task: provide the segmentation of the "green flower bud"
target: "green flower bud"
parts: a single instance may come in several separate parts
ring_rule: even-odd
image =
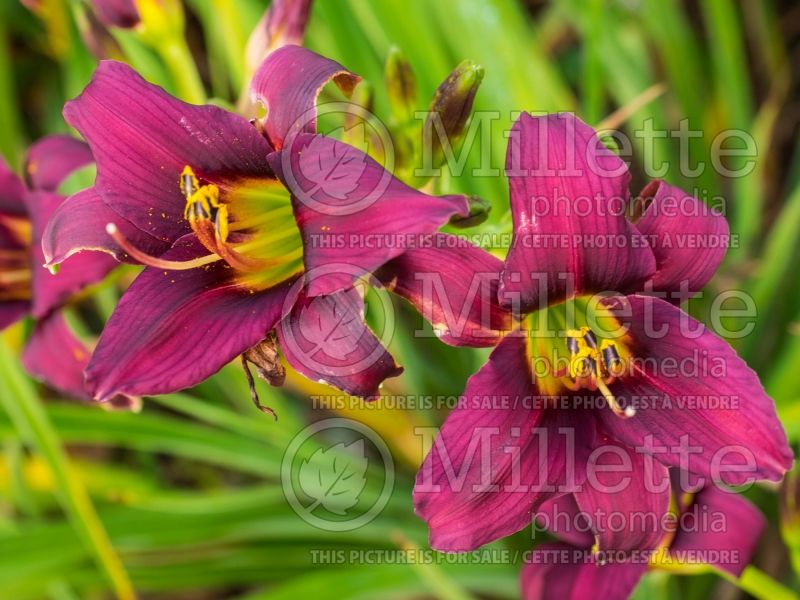
[[[437,88],[430,106],[424,127],[424,143],[432,143],[433,166],[441,165],[449,152],[461,141],[471,114],[475,96],[484,76],[484,69],[472,61],[466,59],[458,65]]]
[[[385,67],[385,80],[391,108],[392,116],[398,124],[404,124],[411,120],[417,107],[417,88],[416,79],[410,64],[400,50],[396,47],[392,47],[389,52]]]

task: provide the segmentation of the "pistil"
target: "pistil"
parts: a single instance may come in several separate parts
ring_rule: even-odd
[[[213,254],[185,261],[176,261],[163,259],[149,255],[132,244],[117,227],[113,222],[106,225],[106,232],[120,247],[125,252],[143,265],[157,268],[165,270],[188,270],[204,266],[221,260],[220,256]]]

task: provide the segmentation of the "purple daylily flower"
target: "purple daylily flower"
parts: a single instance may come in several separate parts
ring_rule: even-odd
[[[91,252],[66,260],[55,276],[43,268],[44,258],[40,241],[47,221],[66,198],[57,192],[60,184],[75,170],[94,161],[88,146],[77,139],[64,135],[54,135],[42,139],[30,148],[26,161],[27,187],[4,163],[0,161],[0,330],[31,314],[37,321],[23,352],[23,364],[29,373],[59,391],[81,399],[90,399],[85,389],[83,371],[89,361],[90,351],[70,330],[61,313],[61,308],[87,287],[102,280],[117,264],[110,256]]]
[[[627,219],[629,174],[623,161],[603,145],[591,128],[567,113],[535,118],[524,113],[512,128],[507,161],[515,235],[500,278],[500,302],[520,315],[520,327],[501,340],[484,366],[469,381],[457,407],[450,413],[416,480],[415,509],[429,524],[433,548],[454,551],[469,550],[528,526],[533,512],[547,499],[584,488],[588,460],[599,445],[614,440],[653,456],[665,467],[680,467],[708,480],[721,479],[733,485],[757,478],[779,480],[793,462],[792,454],[772,403],[756,376],[727,344],[676,306],[673,291],[688,296],[702,289],[723,259],[727,225],[723,217],[708,210],[698,200],[659,180],[647,186],[638,201],[639,220]],[[580,507],[589,511],[604,500],[600,494],[579,494]],[[709,242],[701,245],[680,243],[680,236]]]
[[[652,551],[632,554],[592,552],[594,539],[586,524],[593,517],[582,512],[574,497],[566,495],[546,503],[541,510],[552,516],[553,528],[548,530],[561,541],[538,545],[526,559],[521,578],[522,597],[526,600],[561,598],[568,600],[586,600],[599,597],[609,600],[624,600],[630,596],[642,576],[649,570],[663,570],[687,574],[703,572],[712,567],[738,577],[752,559],[766,521],[758,509],[741,496],[712,484],[694,493],[682,493],[677,488],[672,509],[662,520],[661,537]],[[629,521],[623,527],[628,535],[651,535],[652,531],[636,531],[647,519]],[[624,493],[609,494],[609,507],[629,503]]]
[[[101,401],[117,393],[148,395],[172,392],[198,384],[239,355],[272,384],[281,384],[284,374],[277,355],[278,342],[289,364],[312,380],[323,380],[353,395],[374,398],[382,381],[402,370],[363,321],[364,302],[354,285],[380,267],[401,295],[418,304],[419,289],[404,280],[413,261],[433,259],[432,270],[455,254],[475,257],[471,264],[487,264],[489,273],[501,263],[475,247],[444,249],[432,257],[424,247],[407,252],[395,245],[364,246],[348,241],[365,236],[417,236],[422,240],[441,240],[436,230],[454,215],[466,215],[468,201],[462,196],[430,196],[401,183],[368,156],[353,147],[315,132],[316,99],[323,85],[333,79],[346,94],[360,79],[336,63],[297,46],[285,46],[271,53],[254,77],[253,95],[269,109],[265,121],[254,123],[218,107],[187,105],[145,81],[125,64],[103,61],[82,95],[65,105],[65,117],[88,141],[97,162],[96,186],[69,199],[51,221],[44,243],[48,264],[54,264],[83,249],[104,250],[123,260],[147,266],[128,290],[104,330],[86,374],[93,396]],[[481,301],[470,306],[469,322],[481,326]],[[318,243],[318,238],[336,235],[347,241],[344,245]],[[497,339],[483,338],[480,345],[491,345]]]

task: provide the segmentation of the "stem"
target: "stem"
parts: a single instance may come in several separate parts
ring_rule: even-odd
[[[749,565],[738,579],[729,573],[719,570],[718,572],[721,576],[752,596],[761,600],[798,600],[799,596],[792,590],[775,580],[755,566]]]
[[[22,372],[6,341],[0,338],[0,381],[4,391],[0,396],[0,400],[20,434],[27,442],[33,444],[48,464],[55,481],[58,499],[76,531],[84,540],[99,566],[110,582],[118,600],[134,600],[136,595],[126,570],[111,543],[107,533],[81,480],[71,463],[51,422],[32,385]]]
[[[155,48],[161,57],[171,76],[179,95],[183,100],[195,104],[203,104],[206,100],[205,92],[193,57],[184,38],[180,36],[170,36],[170,38],[156,44]]]
[[[17,167],[23,145],[23,135],[20,125],[23,121],[19,111],[14,80],[14,71],[8,45],[8,38],[6,29],[7,17],[0,8],[0,131],[4,132],[0,139],[0,156],[3,156],[13,169]]]

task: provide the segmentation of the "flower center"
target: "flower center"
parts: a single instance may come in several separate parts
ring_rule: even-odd
[[[543,395],[556,396],[572,391],[587,390],[600,393],[617,416],[627,418],[635,415],[633,407],[622,408],[608,387],[625,371],[631,355],[626,345],[625,331],[610,311],[596,298],[576,298],[529,314],[526,325],[529,332],[528,351],[537,388]]]
[[[132,257],[146,265],[167,270],[182,270],[201,267],[222,260],[236,271],[236,279],[243,285],[252,289],[266,289],[302,271],[303,267],[303,249],[301,236],[295,221],[288,192],[277,180],[261,179],[237,180],[228,185],[203,182],[187,164],[180,175],[180,190],[185,199],[184,218],[189,224],[198,241],[209,251],[209,255],[186,261],[171,261],[149,256],[132,246],[113,225],[109,227],[109,233]]]

